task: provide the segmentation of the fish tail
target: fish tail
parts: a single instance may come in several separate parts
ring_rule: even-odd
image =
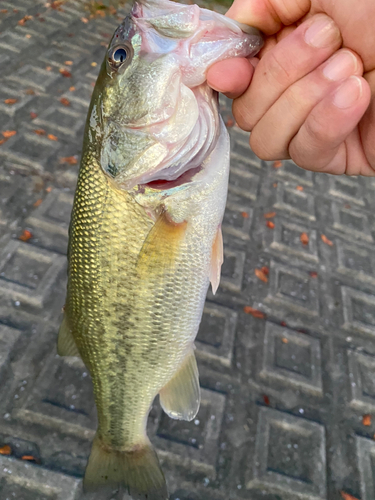
[[[121,451],[115,450],[103,444],[97,434],[94,439],[83,482],[83,487],[85,492],[90,492],[105,489],[113,489],[118,488],[125,489],[131,496],[135,500],[168,500],[168,493],[165,479],[159,463],[158,458],[154,449],[149,441],[141,444],[130,451]]]

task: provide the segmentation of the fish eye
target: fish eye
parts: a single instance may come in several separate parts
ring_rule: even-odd
[[[125,49],[121,47],[121,48],[116,49],[112,56],[113,61],[119,64],[121,64],[125,61],[127,57],[127,53]]]
[[[112,69],[117,70],[124,66],[125,67],[130,63],[131,57],[133,53],[132,48],[125,45],[117,45],[110,50],[108,56],[108,61]]]

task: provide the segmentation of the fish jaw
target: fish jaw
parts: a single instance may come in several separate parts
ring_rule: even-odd
[[[254,55],[262,45],[262,37],[242,32],[235,22],[217,14],[193,5],[183,5],[163,0],[159,2],[135,2],[131,14],[117,30],[111,42],[107,57],[111,58],[117,47],[132,45],[129,64],[123,72],[108,71],[108,59],[102,68],[110,77],[100,105],[103,131],[101,143],[100,161],[104,172],[122,189],[131,190],[134,186],[158,180],[175,180],[188,170],[200,167],[200,160],[213,149],[217,135],[217,96],[206,84],[206,73],[209,66],[218,61],[230,57]]]

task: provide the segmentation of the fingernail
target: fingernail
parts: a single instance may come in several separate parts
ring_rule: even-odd
[[[358,64],[356,57],[349,51],[341,51],[336,55],[331,58],[328,63],[323,70],[323,73],[326,78],[333,81],[338,81],[348,77],[356,71]]]
[[[306,43],[314,47],[318,48],[322,48],[331,46],[334,41],[340,37],[340,32],[338,28],[331,18],[324,16],[319,16],[307,30],[305,33],[305,39]]]
[[[362,82],[360,78],[356,76],[352,76],[349,78],[339,86],[335,93],[333,101],[334,105],[339,108],[344,109],[351,107],[361,97],[362,93]]]

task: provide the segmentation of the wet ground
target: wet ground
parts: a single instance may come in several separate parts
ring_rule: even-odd
[[[171,421],[156,404],[150,415],[149,432],[163,464],[173,500],[346,500],[375,498],[375,340],[375,180],[317,175],[299,169],[291,162],[264,163],[255,157],[248,148],[247,135],[236,128],[229,115],[229,103],[223,101],[223,111],[232,139],[232,167],[228,203],[223,225],[225,260],[221,285],[215,298],[209,293],[197,344],[203,399],[198,417],[191,423]],[[81,148],[84,121],[98,67],[117,21],[115,16],[90,20],[79,2],[69,1],[60,9],[35,0],[0,1],[0,438],[0,500],[81,500],[81,480],[96,424],[90,377],[81,363],[56,356],[56,338],[65,292],[67,232]]]

